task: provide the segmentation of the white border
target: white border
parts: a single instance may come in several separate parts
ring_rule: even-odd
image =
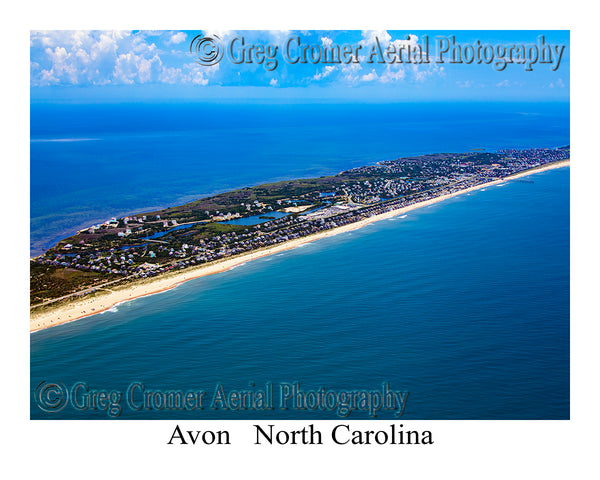
[[[2,358],[4,378],[3,395],[5,471],[19,471],[19,476],[42,475],[46,478],[146,477],[151,478],[218,474],[226,478],[298,478],[331,476],[349,478],[371,478],[383,474],[399,478],[411,474],[423,478],[564,478],[576,471],[598,471],[595,462],[597,427],[598,275],[598,221],[595,180],[598,176],[597,131],[597,29],[587,8],[555,1],[532,5],[513,0],[490,4],[481,1],[432,3],[345,2],[332,5],[320,1],[286,2],[217,2],[126,2],[111,0],[100,2],[62,1],[13,4],[3,17],[3,130],[3,178],[2,201],[7,210],[3,223],[2,252],[10,251],[9,259],[3,259],[5,300]],[[402,422],[412,428],[433,430],[434,446],[332,447],[316,446],[258,447],[251,444],[252,422],[178,422],[189,429],[228,428],[239,441],[227,448],[190,447],[176,448],[166,445],[176,421],[75,421],[59,422],[29,421],[28,277],[29,159],[29,29],[111,28],[164,28],[168,26],[182,29],[217,28],[301,28],[474,29],[571,29],[572,135],[572,347],[571,352],[572,412],[570,421],[490,421]],[[313,422],[326,432],[332,422]],[[276,422],[282,426],[303,422]],[[361,429],[369,422],[358,422]]]

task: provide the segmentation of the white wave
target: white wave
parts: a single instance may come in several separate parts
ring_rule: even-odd
[[[115,313],[118,312],[118,308],[116,305],[108,309],[101,312],[99,312],[99,314],[103,314],[109,312]]]
[[[74,142],[93,141],[100,140],[97,138],[53,138],[45,139],[42,138],[38,139],[30,139],[30,143],[55,142]]]
[[[244,262],[233,266],[228,269],[231,270],[232,270],[236,268],[241,266],[246,265],[247,262]]]

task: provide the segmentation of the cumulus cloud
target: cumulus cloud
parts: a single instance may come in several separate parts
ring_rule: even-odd
[[[432,63],[428,65],[413,64],[412,66],[414,78],[416,82],[424,82],[428,78],[434,76],[438,76],[442,77],[445,76],[445,71],[444,67],[439,65],[440,64]]]
[[[331,38],[327,37],[321,37],[321,41],[323,46],[325,47],[329,47],[332,45],[333,41]]]
[[[406,39],[397,39],[391,42],[389,42],[397,48],[399,48],[403,46],[405,47],[410,46],[415,48],[418,43],[418,36],[411,34],[409,34]]]
[[[267,32],[270,39],[270,41],[277,45],[279,45],[283,43],[292,33],[292,31],[288,30],[271,30]]]
[[[374,69],[372,71],[367,74],[366,74],[361,77],[361,81],[366,82],[377,80],[378,76]]]
[[[76,84],[87,83],[102,84],[109,83],[109,76],[116,65],[118,44],[128,39],[130,33],[117,31],[105,32],[57,31],[31,33],[32,84],[39,82],[45,84]]]
[[[40,31],[31,33],[30,41],[31,49],[31,61],[30,66],[32,86],[55,85],[96,85],[117,84],[175,83],[205,85],[218,69],[214,67],[202,67],[190,61],[188,64],[167,65],[163,59],[164,53],[153,43],[160,39],[163,44],[177,44],[185,41],[187,35],[182,32],[139,32],[135,33],[116,31]]]
[[[323,71],[319,72],[313,76],[313,79],[317,81],[327,77],[328,76],[335,70],[335,66],[326,66]]]
[[[202,35],[211,37],[215,36],[219,37],[224,44],[229,43],[231,39],[237,35],[237,32],[229,30],[205,30]]]
[[[362,31],[362,38],[359,43],[364,46],[371,46],[377,43],[377,39],[382,46],[387,46],[392,38],[390,34],[385,30],[370,30],[368,31]]]
[[[140,83],[147,83],[158,77],[162,70],[162,62],[156,53],[152,58],[147,58],[142,55],[137,55],[134,53],[128,53],[126,54],[120,54],[117,59],[114,70],[114,78],[124,83],[129,84],[136,83],[136,79]]]
[[[404,80],[406,76],[405,69],[396,64],[393,68],[391,65],[387,65],[385,70],[382,75],[379,76],[379,81],[383,83],[391,83],[399,81]]]
[[[168,43],[173,44],[178,44],[183,42],[186,40],[187,36],[184,32],[176,32],[178,33],[174,33],[168,41]]]
[[[219,64],[207,67],[193,63],[184,65],[183,68],[179,68],[167,67],[162,70],[159,81],[162,83],[175,84],[185,84],[203,86],[207,85],[209,83],[209,79],[214,76],[219,69]]]
[[[341,70],[341,78],[344,82],[352,84],[357,83],[360,77],[360,71],[362,70],[362,66],[358,63],[351,63],[342,65]]]
[[[358,43],[363,47],[359,56],[360,63],[358,67],[346,68],[343,77],[348,83],[355,83],[359,81],[375,81],[386,84],[410,80],[416,82],[422,82],[435,75],[444,76],[444,69],[436,64],[430,64],[408,63],[408,52],[411,51],[411,60],[415,60],[414,56],[419,52],[419,37],[413,34],[409,34],[404,38],[393,39],[390,33],[385,30],[370,30],[361,32],[362,39]],[[379,52],[378,45],[384,53],[389,47],[391,51],[403,52],[395,54],[402,58],[405,63],[393,63],[387,62],[383,65],[378,64]],[[366,74],[360,75],[360,64],[366,64],[371,59],[376,69]]]
[[[203,85],[218,83],[225,84],[240,84],[240,72],[254,84],[280,86],[262,71],[258,64],[233,66],[224,59],[220,64],[210,67],[198,65],[191,56],[186,44],[194,34],[177,31],[53,31],[47,32],[37,31],[30,34],[30,77],[32,86],[55,85],[93,85],[172,84]],[[369,30],[354,34],[354,40],[348,40],[347,32],[339,35],[325,32],[311,41],[327,49],[336,44],[347,42],[363,47],[359,50],[359,63],[325,64],[309,65],[305,68],[291,71],[286,86],[296,83],[304,85],[325,80],[330,84],[358,85],[365,82],[387,84],[406,82],[423,82],[435,75],[444,75],[444,68],[434,63],[428,65],[407,63],[405,53],[403,63],[379,63],[377,56],[373,62],[368,62],[373,48],[378,42],[382,49],[393,47],[398,50],[402,47],[411,47],[411,52],[416,51],[420,41],[416,35],[410,34],[395,38],[385,30]],[[282,45],[282,41],[295,33],[287,31],[203,31],[202,35],[218,35],[223,45],[227,45],[236,35],[244,35],[247,45],[260,44]],[[556,89],[565,85],[557,79],[550,87]]]

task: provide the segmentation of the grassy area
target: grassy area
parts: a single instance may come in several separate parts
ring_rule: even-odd
[[[83,271],[75,269],[61,267],[50,265],[41,265],[34,262],[30,262],[30,301],[32,305],[43,301],[49,299],[76,292],[116,278],[117,276],[103,273]]]
[[[275,207],[277,200],[281,200],[299,196],[321,190],[328,189],[345,182],[349,178],[339,175],[325,177],[284,181],[244,188],[202,199],[183,205],[147,213],[148,216],[161,215],[161,218],[182,217],[189,217],[193,212],[216,211],[247,214],[245,206],[241,205],[258,201]]]

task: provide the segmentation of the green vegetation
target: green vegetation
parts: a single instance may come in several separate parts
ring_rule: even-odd
[[[30,300],[32,304],[39,303],[45,300],[76,292],[86,288],[89,288],[101,283],[118,277],[115,275],[97,273],[70,268],[63,268],[51,265],[42,265],[34,262],[30,262]]]
[[[489,181],[569,157],[569,147],[557,149],[504,150],[495,154],[479,150],[465,153],[440,153],[403,158],[355,168],[330,176],[282,181],[243,188],[201,199],[182,205],[107,221],[90,227],[61,241],[43,255],[32,259],[30,296],[32,305],[73,293],[143,279],[241,254],[358,221],[390,210]],[[224,221],[243,217],[258,217],[264,221],[257,225],[230,224]],[[310,213],[292,213],[278,218],[272,213],[299,206],[311,206]]]

